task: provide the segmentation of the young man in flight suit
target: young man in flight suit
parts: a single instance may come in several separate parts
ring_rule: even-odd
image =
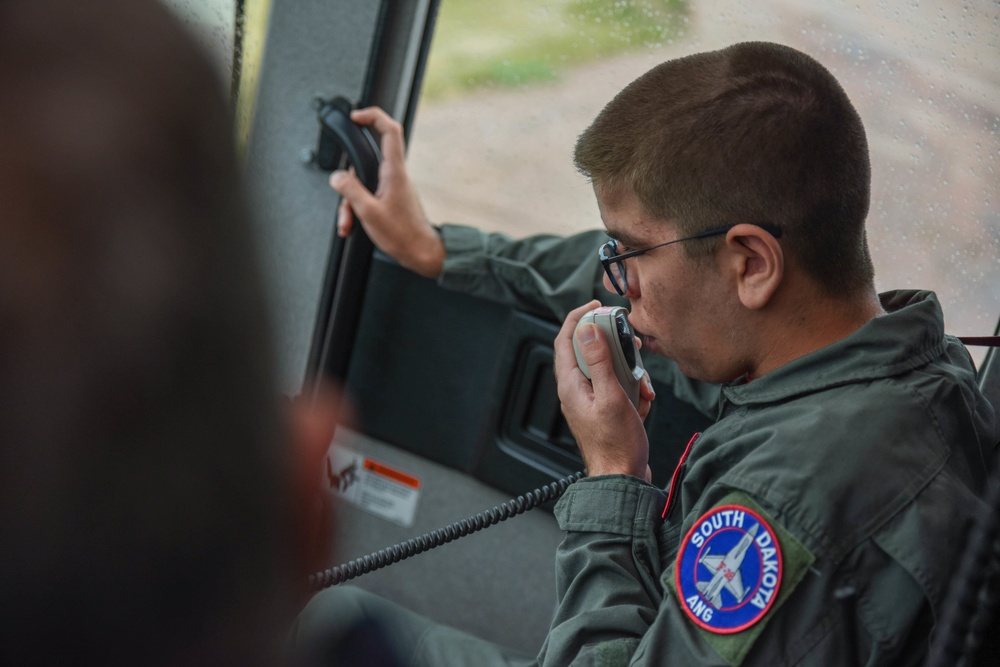
[[[595,326],[583,326],[574,334],[594,378],[591,385],[577,367],[572,340],[578,320],[596,301],[570,310],[554,345],[561,405],[587,463],[588,477],[569,488],[554,510],[565,537],[556,558],[559,606],[538,658],[527,658],[428,622],[349,588],[316,597],[299,621],[304,635],[334,612],[379,613],[395,619],[414,664],[778,665],[921,664],[969,525],[994,465],[994,411],[977,389],[971,357],[958,341],[944,334],[941,307],[929,291],[876,294],[864,227],[869,205],[870,172],[864,127],[844,92],[829,72],[807,55],[773,43],[747,43],[663,63],[636,80],[611,101],[577,143],[576,164],[592,182],[610,242],[601,247],[605,286],[629,299],[632,325],[644,334],[644,352],[668,356],[685,376],[721,386],[716,423],[692,439],[667,491],[649,484],[647,436],[641,422],[653,397],[647,383],[637,410],[616,382],[605,338]],[[480,258],[488,248],[446,249],[423,216],[403,168],[401,130],[383,112],[369,109],[354,115],[382,132],[385,157],[379,193],[368,196],[347,173],[330,178],[362,220],[374,242],[411,269],[446,282],[447,266],[468,253],[479,266],[502,266],[502,260]],[[500,298],[519,300],[532,286],[490,276],[481,291],[510,290]],[[568,276],[582,287],[587,277]]]

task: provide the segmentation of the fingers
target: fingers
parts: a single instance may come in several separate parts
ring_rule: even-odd
[[[600,327],[595,324],[590,323],[581,325],[576,330],[574,335],[578,350],[586,363],[595,392],[601,393],[608,371],[616,384],[618,384],[614,371],[609,342]]]
[[[349,235],[354,223],[353,212],[346,198],[342,198],[338,208],[337,229],[337,233],[341,238],[345,238]]]
[[[359,124],[372,126],[381,134],[392,132],[394,127],[401,127],[397,121],[381,108],[377,106],[370,106],[351,111],[351,120]]]
[[[601,304],[595,300],[570,312],[555,340],[555,368],[558,394],[562,411],[576,440],[589,475],[625,474],[648,480],[648,440],[642,422],[618,381],[611,360],[611,352],[604,334],[596,324],[577,327],[583,315]],[[578,368],[573,345],[574,330],[582,356],[587,363],[593,380],[593,386]]]
[[[567,315],[557,337],[562,337],[571,338],[572,334],[578,323],[586,313],[601,305],[598,300],[594,299],[589,302],[570,311]]]
[[[640,382],[640,398],[638,408],[639,415],[644,422],[651,408],[652,401],[655,399],[655,391],[652,385],[651,379],[648,372],[644,370],[643,376]]]
[[[581,326],[576,330],[575,337],[580,353],[587,365],[595,396],[614,402],[626,402],[631,404],[616,372],[611,346],[604,333],[597,324],[586,324]]]
[[[651,401],[655,399],[655,391],[648,371],[643,370],[643,376],[640,382],[640,397],[646,400]]]
[[[583,315],[601,304],[596,300],[592,301],[569,312],[554,343],[555,363],[555,372],[558,382],[570,382],[574,371],[579,371],[572,340],[574,330]],[[586,380],[581,371],[579,379]]]
[[[355,110],[351,112],[351,120],[360,124],[372,126],[381,136],[381,150],[384,160],[392,165],[401,164],[405,159],[405,142],[402,125],[395,120],[381,108],[373,106]]]
[[[353,173],[343,170],[337,170],[330,175],[329,182],[330,186],[344,198],[341,206],[345,203],[364,220],[366,216],[366,212],[375,202],[375,197],[360,181]]]

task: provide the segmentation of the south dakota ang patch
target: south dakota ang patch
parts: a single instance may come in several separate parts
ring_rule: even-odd
[[[736,504],[725,504],[713,508],[696,521],[680,545],[675,570],[675,579],[680,605],[691,621],[709,632],[720,634],[733,634],[750,628],[762,619],[777,599],[783,576],[783,557],[777,534],[762,516],[747,506]]]

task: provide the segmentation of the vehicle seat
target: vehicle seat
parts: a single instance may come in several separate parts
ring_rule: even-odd
[[[932,644],[928,667],[986,667],[1000,664],[1000,473],[995,460],[994,470],[985,498],[988,511],[981,514],[967,540],[967,547],[952,583]],[[977,373],[977,379],[981,390],[996,412],[1000,415],[1000,358],[995,347],[989,350]],[[994,431],[994,440],[1000,440],[1000,434]],[[1000,441],[993,450],[1000,448]]]

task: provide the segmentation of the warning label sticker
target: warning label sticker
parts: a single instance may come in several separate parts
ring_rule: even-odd
[[[412,526],[419,494],[420,480],[413,476],[368,458],[357,452],[340,447],[331,447],[326,458],[326,478],[330,491],[340,499],[383,518],[406,527]]]

